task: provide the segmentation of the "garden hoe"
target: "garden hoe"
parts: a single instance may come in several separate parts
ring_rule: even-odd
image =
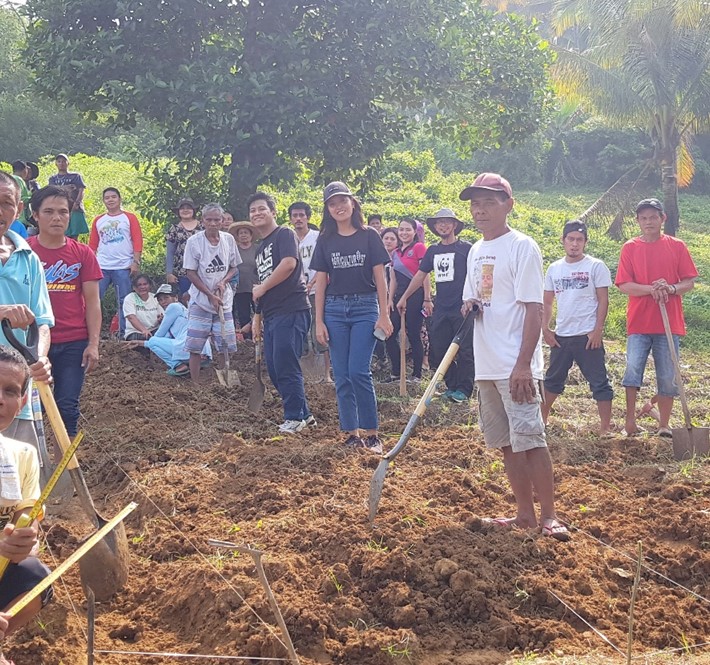
[[[225,387],[241,386],[241,384],[237,370],[230,368],[230,359],[228,347],[226,339],[226,329],[224,311],[223,307],[219,306],[220,332],[222,341],[224,364],[223,369],[216,369],[217,378],[220,384]]]
[[[128,579],[129,550],[124,525],[120,523],[80,561],[80,573],[83,586],[92,588],[98,601],[104,601],[109,599],[124,586]],[[74,455],[68,465],[69,472],[81,505],[94,527],[99,529],[108,523],[96,510],[78,461]],[[58,443],[63,453],[72,445],[55,401],[54,396],[49,385],[43,382],[36,382],[42,402]],[[10,345],[20,352],[29,364],[37,363],[39,334],[37,325],[34,321],[29,328],[26,345],[22,344],[14,335],[9,320],[5,318],[2,322],[2,329]]]
[[[379,463],[371,479],[369,498],[369,522],[373,524],[377,511],[385,479],[390,462],[403,450],[412,434],[422,419],[426,410],[430,403],[437,385],[443,378],[459,350],[460,342],[469,319],[473,315],[478,311],[478,306],[474,305],[473,309],[467,315],[452,341],[444,357],[438,366],[425,391],[418,403],[404,430],[398,442],[392,450],[385,454]]]
[[[664,328],[675,370],[675,377],[684,416],[685,428],[672,428],[672,441],[675,460],[686,460],[696,456],[708,455],[710,451],[710,429],[706,427],[694,427],[692,424],[679,363],[670,327],[666,306],[664,302],[659,302]]]
[[[255,346],[255,369],[256,379],[253,385],[248,401],[248,408],[250,412],[257,413],[261,408],[264,400],[265,392],[265,385],[263,381],[261,364],[262,358],[262,326],[260,305],[257,305],[252,324],[252,335]]]

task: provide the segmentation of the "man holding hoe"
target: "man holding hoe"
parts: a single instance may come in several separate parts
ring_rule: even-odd
[[[469,200],[473,219],[482,236],[469,253],[462,311],[465,316],[478,304],[479,309],[474,332],[474,355],[476,359],[476,381],[479,393],[479,423],[488,447],[502,449],[506,473],[516,501],[516,517],[488,519],[484,522],[489,529],[533,528],[539,526],[543,535],[562,540],[569,540],[569,530],[556,518],[552,462],[547,448],[540,406],[541,397],[539,384],[543,377],[543,357],[541,345],[541,309],[543,301],[542,255],[535,240],[507,226],[507,217],[514,205],[511,186],[507,180],[495,173],[482,173],[460,195],[461,200]],[[540,519],[538,524],[534,502],[534,492],[540,503]]]

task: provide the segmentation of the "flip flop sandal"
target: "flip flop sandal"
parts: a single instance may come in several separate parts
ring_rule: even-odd
[[[166,373],[171,376],[182,377],[189,375],[189,367],[185,365],[179,365],[175,368],[169,369]],[[181,367],[184,369],[177,369]]]
[[[557,520],[553,519],[548,519],[543,521],[541,528],[541,534],[546,537],[550,537],[562,542],[566,542],[569,541],[571,536],[566,526]]]
[[[506,518],[501,517],[497,518],[481,518],[481,524],[484,531],[498,532],[501,531],[509,531],[518,528],[514,518]]]
[[[664,427],[660,427],[657,432],[657,436],[664,438],[672,439],[673,437],[672,431],[668,428]]]

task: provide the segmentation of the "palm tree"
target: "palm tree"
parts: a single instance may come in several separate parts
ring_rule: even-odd
[[[553,25],[559,35],[572,28],[584,31],[586,46],[579,50],[557,46],[559,56],[555,71],[562,95],[583,100],[608,121],[620,127],[644,127],[655,146],[652,163],[660,173],[665,207],[668,216],[665,231],[673,236],[679,227],[678,186],[688,186],[692,178],[693,168],[690,146],[693,134],[710,127],[710,7],[707,2],[698,0],[556,0],[553,4]],[[604,202],[604,196],[585,213],[590,216],[616,208],[616,220],[630,209],[628,197],[619,196],[620,191],[630,189],[622,184],[638,183],[638,177],[626,177],[605,194],[611,201]],[[648,172],[649,164],[639,166],[639,174]]]

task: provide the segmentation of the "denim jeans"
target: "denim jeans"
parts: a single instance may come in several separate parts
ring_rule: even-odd
[[[130,293],[132,289],[130,273],[130,269],[109,270],[103,270],[103,278],[99,281],[100,299],[102,300],[109,286],[113,284],[116,291],[116,295],[119,319],[119,339],[123,339],[125,332],[125,320],[123,312],[123,302],[126,296]]]
[[[376,340],[373,333],[379,313],[377,297],[375,293],[325,297],[324,322],[328,330],[330,354],[336,389],[340,426],[343,431],[349,432],[357,429],[376,430],[378,426],[377,404],[370,366]]]
[[[83,354],[88,344],[88,339],[70,342],[60,343],[53,343],[50,348],[48,356],[52,366],[52,373],[54,380],[54,393],[57,406],[70,438],[74,437],[77,432],[77,426],[80,413],[79,406],[79,398],[84,383],[85,369],[81,366]]]
[[[626,350],[627,362],[625,373],[622,382],[622,386],[640,388],[643,382],[643,376],[649,353],[653,356],[655,367],[658,395],[665,397],[674,397],[678,395],[678,391],[675,381],[675,370],[665,334],[630,334],[627,339],[627,346]],[[679,335],[672,335],[677,358],[679,354]]]
[[[284,420],[304,420],[311,414],[307,404],[300,361],[304,342],[310,326],[311,318],[310,310],[301,310],[289,314],[275,315],[263,320],[263,331],[264,356],[271,381],[279,393],[283,401]]]

